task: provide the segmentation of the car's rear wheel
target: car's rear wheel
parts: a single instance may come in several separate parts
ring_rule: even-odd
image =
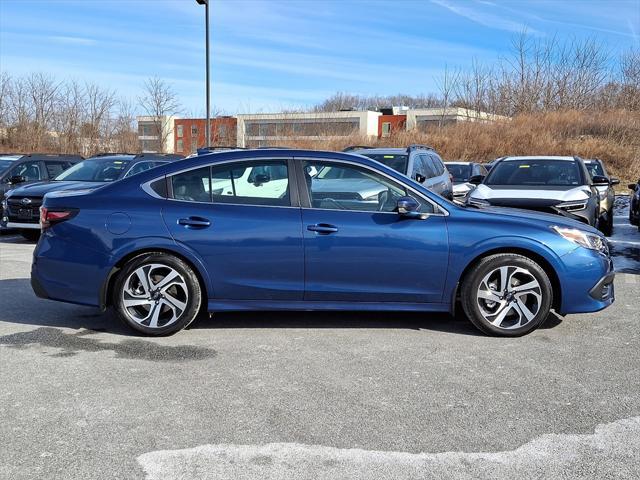
[[[136,257],[129,261],[120,272],[115,283],[113,304],[118,317],[133,329],[148,335],[169,335],[186,327],[197,317],[202,301],[202,293],[198,279],[192,268],[179,258],[163,253],[152,253]]]
[[[31,229],[25,230],[27,229],[23,230],[20,230],[20,232],[21,236],[27,240],[32,241],[38,241],[39,237],[40,237],[41,231],[38,229]]]
[[[464,311],[472,323],[479,329],[488,334],[499,336],[519,336],[529,333],[541,325],[549,314],[553,298],[552,285],[547,275],[540,265],[527,257],[516,254],[495,254],[482,259],[464,279],[461,291],[461,300]]]

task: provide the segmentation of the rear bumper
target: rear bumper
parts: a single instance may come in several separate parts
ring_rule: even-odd
[[[96,307],[100,305],[99,292],[110,268],[107,264],[107,256],[74,242],[66,241],[56,241],[55,237],[51,237],[45,233],[40,239],[34,251],[31,273],[31,285],[34,292],[38,297],[71,303]]]

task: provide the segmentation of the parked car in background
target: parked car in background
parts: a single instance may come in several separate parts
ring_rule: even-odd
[[[2,202],[7,191],[18,186],[29,184],[35,182],[52,179],[76,163],[83,160],[82,156],[76,155],[54,154],[43,154],[33,153],[31,154],[0,154],[0,202]],[[0,206],[0,221],[4,216],[4,211]],[[2,222],[0,222],[0,228],[2,228]]]
[[[425,145],[412,145],[406,148],[375,148],[363,146],[356,146],[348,147],[342,151],[349,153],[363,155],[386,165],[414,180],[437,194],[449,199],[453,199],[453,186],[451,178],[441,158],[433,148]]]
[[[454,204],[391,168],[363,156],[319,151],[274,149],[270,150],[239,150],[199,156],[150,170],[94,190],[52,192],[45,197],[41,212],[42,235],[34,251],[31,284],[38,297],[112,309],[122,321],[146,335],[167,335],[190,325],[202,308],[211,311],[256,310],[328,310],[452,312],[459,302],[475,326],[492,335],[519,336],[534,330],[546,320],[552,307],[560,314],[599,311],[614,302],[613,267],[604,236],[596,230],[563,217],[503,209],[478,209]],[[378,184],[377,200],[359,199],[361,187],[354,177]],[[320,175],[344,186],[334,188],[345,195],[328,198]],[[227,182],[232,188],[211,187],[217,182]],[[269,186],[274,177],[278,188]]]
[[[597,176],[607,178],[609,185],[600,185],[596,187],[599,193],[600,199],[600,208],[599,229],[607,236],[612,235],[613,229],[613,225],[615,193],[614,186],[620,183],[619,179],[609,175],[603,162],[599,159],[585,159],[584,162],[592,179]]]
[[[477,186],[468,181],[474,177],[485,177],[488,172],[484,165],[476,162],[445,162],[445,166],[446,166],[453,179],[453,200],[464,201],[469,192]]]
[[[505,157],[498,160],[485,178],[475,178],[472,182],[480,184],[468,196],[467,203],[474,206],[495,206],[527,209],[564,216],[596,227],[600,216],[600,197],[597,187],[609,185],[609,179],[598,175],[591,177],[582,159],[578,157],[544,156],[532,156],[530,157]]]
[[[157,154],[103,154],[85,160],[75,164],[70,168],[61,172],[51,180],[20,186],[9,191],[3,201],[3,213],[2,224],[8,228],[17,229],[25,238],[33,240],[38,238],[40,232],[39,211],[44,195],[50,192],[62,190],[82,190],[99,188],[107,183],[134,175],[166,163],[183,158],[179,155]]]
[[[630,197],[629,214],[629,221],[632,225],[636,225],[640,228],[640,178],[637,183],[633,184],[629,184],[628,187],[631,191]]]

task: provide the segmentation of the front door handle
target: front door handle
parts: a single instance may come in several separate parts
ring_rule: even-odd
[[[318,223],[320,224],[308,225],[306,230],[318,233],[318,234],[325,235],[338,232],[338,228],[334,225],[323,223]]]
[[[209,220],[202,217],[192,216],[187,218],[181,218],[178,220],[178,224],[187,227],[185,228],[199,229],[208,228],[211,224]]]

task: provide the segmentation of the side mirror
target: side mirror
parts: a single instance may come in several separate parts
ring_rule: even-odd
[[[613,177],[610,178],[610,183],[612,186],[615,185],[619,185],[620,183],[620,179]]]
[[[610,184],[609,180],[607,177],[599,175],[594,175],[592,179],[592,182],[594,186],[609,186]]]
[[[268,183],[270,180],[270,176],[266,174],[257,174],[253,179],[253,183],[255,186],[259,186],[263,184]]]
[[[8,183],[13,185],[26,182],[26,178],[24,176],[20,175],[17,175],[10,177]]]
[[[427,178],[423,175],[419,173],[416,173],[414,177],[417,182],[420,183],[424,183],[426,179]]]
[[[475,185],[478,185],[482,183],[485,177],[484,175],[474,175],[469,178],[468,183]]]
[[[427,219],[427,214],[422,213],[418,211],[420,205],[415,199],[411,197],[406,196],[398,198],[397,203],[397,211],[399,215],[406,218],[423,219]]]
[[[638,184],[630,183],[632,184],[628,184],[628,188],[631,190],[635,191],[636,188]]]

